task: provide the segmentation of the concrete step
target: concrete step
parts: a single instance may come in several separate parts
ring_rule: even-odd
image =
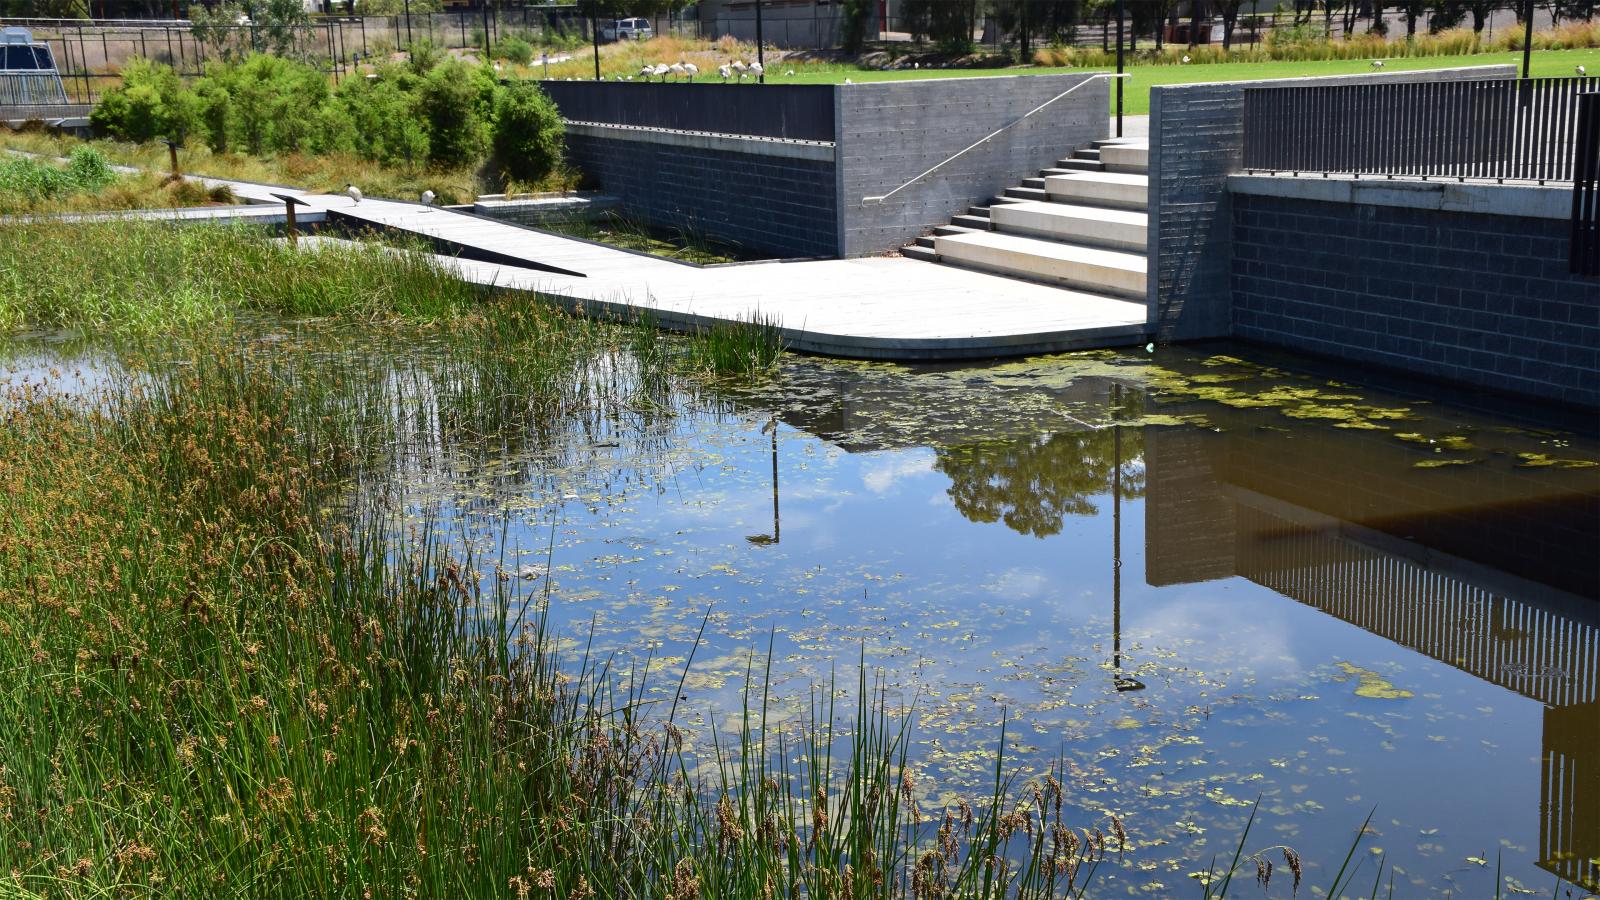
[[[991,219],[986,216],[980,216],[967,214],[953,216],[952,225],[972,230],[986,231],[991,229]]]
[[[1071,159],[1058,160],[1057,172],[1051,174],[1057,174],[1078,171],[1104,171],[1104,165],[1097,160]]]
[[[930,248],[922,246],[913,245],[902,248],[900,252],[903,257],[936,263],[941,260],[937,252]]]
[[[953,223],[953,224],[937,226],[933,229],[933,234],[937,236],[967,233],[978,229],[972,228]],[[988,223],[985,222],[981,230],[988,230]]]
[[[1020,186],[1026,188],[1043,189],[1045,185],[1042,177],[1025,178],[1021,181]]]
[[[990,217],[990,207],[982,206],[969,207],[968,215],[986,218]]]
[[[1047,200],[1047,187],[1036,188],[1020,187],[1011,187],[1004,191],[1004,197],[1019,200]]]
[[[1131,173],[1143,173],[1147,171],[1149,148],[1147,143],[1128,143],[1124,144],[1110,144],[1102,148],[1101,159],[1107,171]]]
[[[1078,149],[1074,151],[1073,158],[1089,160],[1099,160],[1101,154],[1098,145],[1091,147]]]
[[[1050,200],[1080,205],[1142,210],[1147,207],[1148,177],[1143,174],[1102,172],[1095,173],[1086,172],[1076,174],[1047,177],[1045,190]],[[1019,196],[1018,199],[1041,199],[1045,198]],[[1017,196],[1008,190],[1008,195]]]
[[[1056,202],[1024,202],[995,208],[990,221],[995,232],[1024,235],[1144,254],[1147,246],[1148,216],[1146,212],[1083,206]]]
[[[1138,300],[1145,299],[1146,263],[1145,255],[1069,244],[1011,234],[974,232],[935,238],[935,250],[943,262],[1055,284],[1061,284],[1094,293]]]
[[[935,246],[935,240],[933,236],[929,235],[924,235],[916,238],[915,246],[931,249]]]

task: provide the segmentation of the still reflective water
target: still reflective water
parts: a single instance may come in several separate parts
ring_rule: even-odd
[[[1369,889],[1380,856],[1394,867],[1394,897],[1491,896],[1525,889],[1549,896],[1558,877],[1597,890],[1600,877],[1600,441],[1568,429],[1299,371],[1250,351],[1224,348],[1052,357],[978,368],[924,369],[791,357],[771,386],[673,396],[670,416],[618,408],[422,460],[400,460],[408,491],[443,504],[457,528],[509,553],[505,568],[548,580],[557,625],[576,643],[618,655],[618,666],[651,664],[659,691],[670,692],[693,650],[682,699],[701,740],[738,714],[748,680],[770,678],[777,718],[799,716],[816,689],[853,697],[861,661],[915,712],[914,750],[926,809],[984,790],[1002,737],[1008,762],[1027,776],[1062,762],[1079,822],[1120,814],[1136,849],[1098,873],[1100,894],[1198,895],[1191,875],[1232,854],[1253,803],[1261,804],[1246,850],[1289,844],[1306,858],[1308,888],[1328,884],[1369,812],[1372,826],[1357,852]],[[425,380],[430,348],[414,345],[382,364]]]

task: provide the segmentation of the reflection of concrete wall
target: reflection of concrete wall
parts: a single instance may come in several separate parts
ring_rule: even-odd
[[[1544,755],[1541,784],[1540,866],[1592,892],[1600,890],[1600,741],[1595,738],[1600,726],[1600,702],[1544,710]]]
[[[1146,476],[1145,519],[1146,582],[1152,585],[1182,584],[1231,577],[1236,574],[1234,555],[1235,512],[1233,503],[1223,495],[1207,447],[1210,435],[1196,430],[1150,427],[1144,429]]]

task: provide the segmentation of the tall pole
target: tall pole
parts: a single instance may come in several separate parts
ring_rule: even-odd
[[[596,81],[601,80],[601,68],[598,35],[598,0],[591,0],[590,7],[590,21],[594,58],[594,77]]]
[[[490,23],[489,0],[482,0],[482,16],[485,44],[484,43],[485,57],[485,61],[489,61],[492,55],[492,47],[490,27]]]
[[[1527,80],[1530,76],[1531,54],[1531,47],[1533,36],[1534,0],[1524,0],[1524,21],[1525,27],[1523,57],[1522,78]]]
[[[408,47],[414,44],[411,21],[410,0],[404,0],[404,9],[406,29],[406,38]]]
[[[757,52],[758,62],[762,67],[763,72],[758,81],[764,83],[765,73],[763,31],[762,0],[756,0],[755,5],[756,19],[755,17]]]
[[[1123,137],[1124,89],[1122,76],[1125,69],[1124,44],[1124,0],[1117,0],[1116,7],[1116,61],[1117,65],[1116,92],[1116,137]]]

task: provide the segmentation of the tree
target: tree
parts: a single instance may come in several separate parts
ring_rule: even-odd
[[[452,60],[435,67],[423,80],[419,95],[419,107],[428,130],[430,161],[449,166],[462,166],[477,160],[487,144],[487,133],[480,107],[481,98],[473,76],[472,66],[458,60]]]
[[[858,54],[865,45],[867,29],[872,12],[871,0],[840,0],[840,7],[842,15],[842,28],[841,41],[844,51],[849,54]]]
[[[1244,0],[1218,0],[1217,7],[1223,20],[1224,29],[1223,34],[1223,47],[1224,51],[1231,49],[1234,32],[1237,24],[1239,12]]]
[[[537,183],[552,173],[559,164],[563,150],[563,122],[558,109],[535,81],[515,81],[499,93],[495,108],[493,145],[500,164],[510,176],[522,182]]]

